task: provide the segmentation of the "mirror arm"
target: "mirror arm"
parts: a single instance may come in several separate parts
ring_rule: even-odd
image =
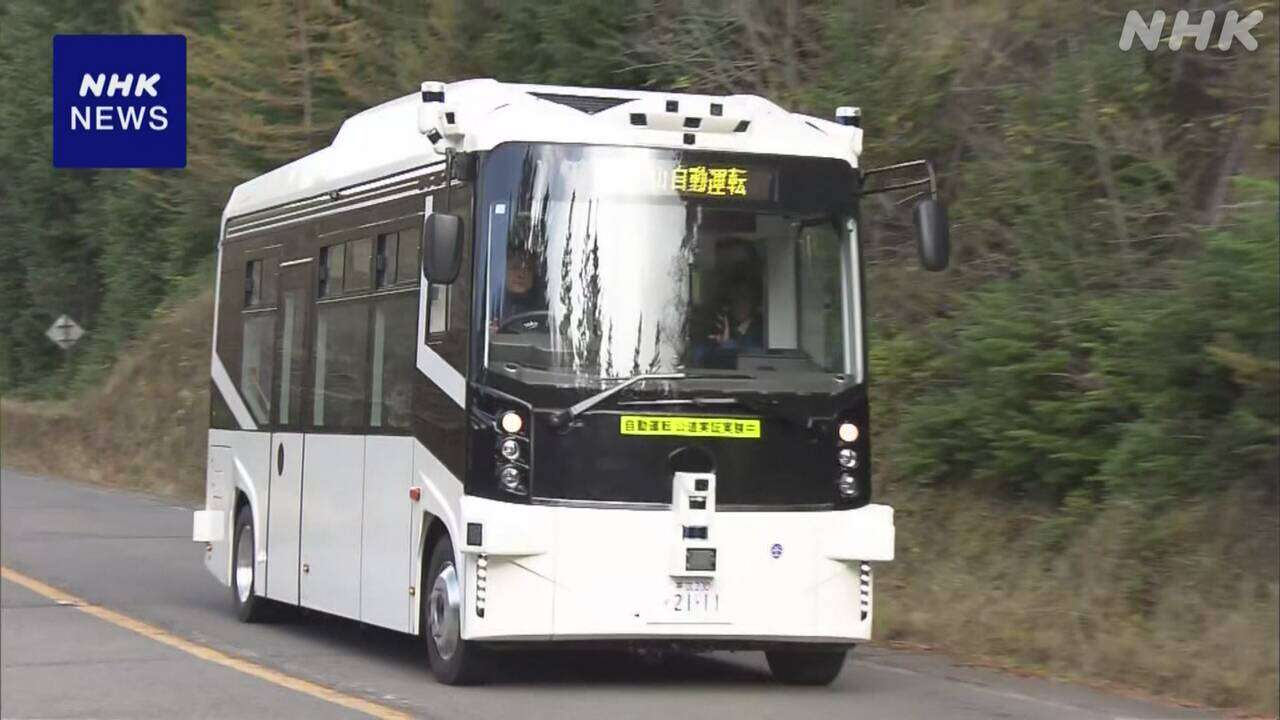
[[[858,196],[865,196],[898,190],[928,185],[928,195],[936,199],[937,195],[937,188],[936,173],[930,160],[914,160],[871,169],[862,173],[863,179],[880,174],[914,167],[923,166],[928,174],[927,178],[889,185],[884,187],[859,191]]]
[[[914,200],[924,197],[929,196],[928,192],[923,190],[912,194],[900,200],[895,203],[896,206],[902,206]]]
[[[445,200],[446,212],[452,209],[453,166],[455,153],[452,147],[447,147],[445,151],[445,169],[444,173],[445,187]]]

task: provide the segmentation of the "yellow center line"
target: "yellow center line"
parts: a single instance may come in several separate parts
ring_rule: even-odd
[[[411,718],[407,713],[326,687],[222,652],[180,637],[154,626],[101,606],[97,606],[59,589],[4,566],[0,566],[0,576],[60,604],[69,606],[117,626],[164,644],[196,657],[301,693],[384,720],[398,720]]]

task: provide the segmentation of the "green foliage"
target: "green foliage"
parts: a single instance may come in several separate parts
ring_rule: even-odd
[[[1217,490],[1230,481],[1243,479],[1274,488],[1280,430],[1280,346],[1275,329],[1280,325],[1280,246],[1275,209],[1280,198],[1275,182],[1253,182],[1241,189],[1246,202],[1236,222],[1207,234],[1204,251],[1181,262],[1170,286],[1159,290],[1120,289],[1095,294],[1046,294],[1033,276],[988,284],[974,293],[930,348],[938,354],[936,363],[910,365],[908,379],[885,367],[893,382],[929,388],[904,411],[896,459],[903,474],[926,483],[975,482],[1007,492],[1058,498],[1077,492],[1096,499],[1117,494],[1157,504],[1181,496]],[[919,344],[907,346],[909,354],[920,355]]]
[[[55,171],[51,165],[51,37],[58,33],[112,32],[120,26],[114,8],[105,4],[87,5],[77,2],[0,4],[0,138],[0,319],[0,391],[19,386],[36,387],[54,384],[51,373],[62,361],[61,352],[44,337],[45,329],[64,311],[89,324],[93,324],[101,280],[94,265],[99,250],[78,222],[97,200],[92,191],[93,173]]]
[[[1128,6],[1119,0],[1067,7],[1057,2],[888,3],[821,0],[786,2],[592,0],[264,2],[130,0],[122,5],[21,1],[0,6],[0,297],[0,391],[50,395],[66,378],[65,357],[42,336],[45,326],[66,311],[90,331],[73,356],[81,384],[99,375],[158,305],[211,256],[226,195],[235,184],[326,144],[345,116],[413,89],[422,80],[489,76],[512,81],[761,94],[796,110],[827,117],[837,104],[864,107],[868,166],[927,156],[937,161],[954,225],[955,270],[923,282],[913,263],[908,214],[882,196],[865,203],[861,237],[870,266],[873,391],[881,470],[922,483],[967,485],[1081,507],[1116,494],[1156,503],[1234,482],[1265,484],[1276,472],[1276,326],[1274,182],[1230,187],[1228,178],[1275,148],[1276,112],[1258,113],[1258,97],[1275,91],[1276,67],[1262,54],[1119,53],[1114,36]],[[180,171],[55,172],[49,165],[49,37],[56,32],[182,32],[189,44],[189,167]],[[1247,205],[1228,218],[1224,207]]]
[[[558,2],[544,2],[540,0],[512,0],[485,9],[481,4],[473,5],[463,21],[475,38],[465,51],[485,74],[504,81],[613,87],[628,87],[644,81],[644,75],[628,69],[625,53],[628,22],[636,12],[635,3],[615,0],[562,0]]]
[[[916,268],[909,213],[884,195],[864,201],[859,236],[868,265],[871,384],[876,480],[897,506],[902,557],[884,576],[889,623],[912,637],[1038,663],[1052,657],[1070,669],[1176,691],[1190,672],[1203,699],[1240,703],[1242,686],[1265,688],[1253,705],[1275,712],[1275,504],[1280,494],[1280,240],[1275,159],[1280,150],[1276,23],[1253,28],[1263,51],[1117,51],[1116,35],[1133,2],[790,0],[264,0],[252,4],[229,0],[8,0],[0,12],[0,394],[77,397],[70,425],[33,423],[26,436],[84,437],[95,463],[68,454],[66,466],[132,477],[141,468],[167,480],[189,460],[199,487],[204,383],[184,383],[199,375],[220,212],[234,185],[327,144],[344,117],[416,90],[420,81],[489,77],[510,81],[762,95],[791,110],[828,118],[839,104],[863,107],[866,167],[925,157],[935,161],[952,220],[953,268],[927,278]],[[51,168],[50,38],[54,33],[178,32],[188,36],[188,168],[163,171],[56,171]],[[42,333],[64,311],[89,330],[70,361]],[[132,359],[116,365],[107,387],[77,392],[105,374],[132,335],[159,315]],[[166,298],[199,297],[170,314],[156,312]],[[126,384],[134,403],[122,408],[112,400]],[[151,378],[157,358],[173,377]],[[162,419],[171,432],[146,434]]]

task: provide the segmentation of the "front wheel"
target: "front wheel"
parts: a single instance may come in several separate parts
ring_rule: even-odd
[[[491,659],[485,648],[461,639],[462,601],[462,575],[455,565],[453,549],[449,540],[443,537],[434,547],[428,563],[424,586],[428,591],[421,608],[421,625],[426,641],[430,667],[437,680],[448,685],[469,685],[484,681],[490,669]]]
[[[831,684],[841,672],[847,655],[847,650],[826,650],[804,651],[772,650],[766,652],[766,658],[774,678],[780,682],[792,685],[819,686]]]
[[[255,593],[256,573],[256,556],[254,525],[251,508],[245,504],[237,514],[234,528],[232,554],[234,561],[231,578],[231,587],[233,600],[239,619],[244,622],[259,622],[267,618],[269,601]]]

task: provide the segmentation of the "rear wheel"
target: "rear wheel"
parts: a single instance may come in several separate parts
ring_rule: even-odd
[[[259,622],[267,618],[269,607],[269,600],[255,594],[256,572],[255,558],[256,554],[254,525],[251,508],[245,504],[237,514],[233,533],[231,590],[238,617],[244,622]]]
[[[475,684],[486,679],[491,667],[491,654],[484,648],[461,638],[462,605],[462,574],[455,565],[453,549],[448,538],[442,538],[433,549],[427,567],[424,586],[428,591],[421,608],[421,625],[426,642],[431,671],[440,682],[450,685],[464,685]]]
[[[819,686],[831,684],[841,672],[847,655],[847,650],[822,650],[806,651],[772,650],[766,652],[766,658],[774,678],[780,682],[793,685]]]

